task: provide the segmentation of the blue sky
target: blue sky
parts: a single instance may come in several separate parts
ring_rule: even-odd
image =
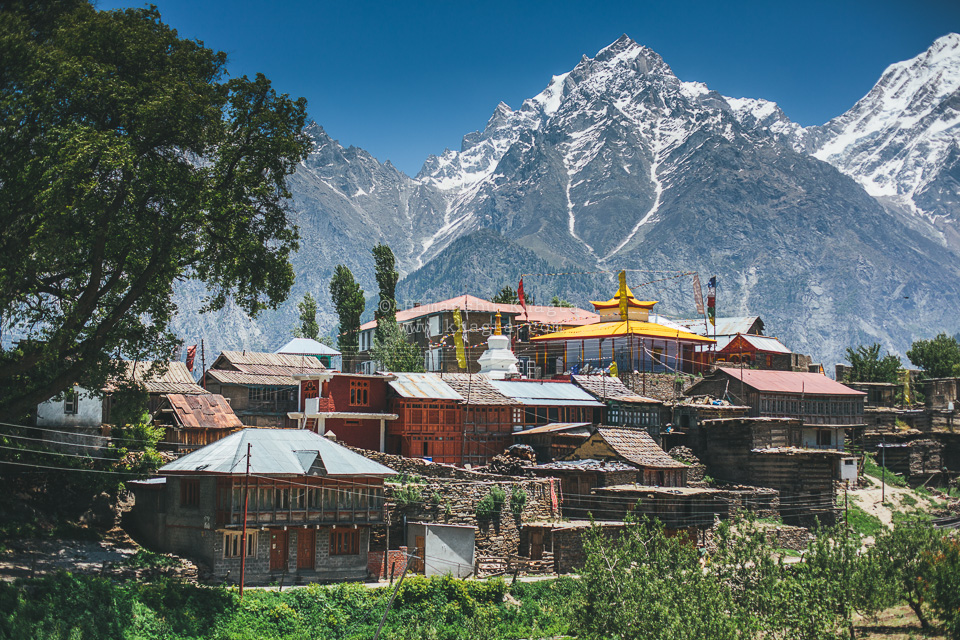
[[[732,97],[760,97],[776,101],[790,118],[803,125],[820,124],[846,110],[870,89],[887,65],[917,55],[943,34],[960,31],[960,3],[955,0],[793,2],[643,1],[589,2],[579,1],[471,3],[447,0],[428,2],[316,1],[154,0],[165,20],[185,37],[203,40],[207,46],[227,52],[232,75],[265,73],[279,91],[308,98],[309,115],[345,146],[357,146],[413,175],[428,155],[459,146],[463,134],[482,128],[500,100],[517,109],[524,99],[539,93],[554,75],[570,71],[584,54],[591,56],[624,33],[661,54],[681,80],[705,82],[710,88]],[[99,2],[99,8],[139,7],[143,2]]]

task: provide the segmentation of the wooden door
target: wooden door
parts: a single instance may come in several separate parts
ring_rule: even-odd
[[[542,560],[544,548],[543,537],[543,530],[538,528],[531,529],[530,550],[530,560]]]
[[[271,533],[270,562],[270,571],[281,571],[286,569],[288,557],[288,532],[281,529],[273,529]]]
[[[414,557],[411,560],[411,568],[414,573],[425,573],[425,536],[415,536],[415,542],[416,548]]]
[[[299,529],[298,534],[297,559],[297,570],[313,570],[315,566],[316,536],[315,529]]]

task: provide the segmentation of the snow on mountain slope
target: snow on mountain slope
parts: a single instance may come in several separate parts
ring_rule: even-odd
[[[890,65],[870,92],[848,111],[820,127],[809,127],[804,147],[817,158],[827,161],[854,178],[873,196],[888,198],[914,212],[935,220],[939,217],[957,218],[956,206],[942,206],[944,196],[955,205],[958,194],[955,178],[957,149],[960,142],[960,34],[950,34],[937,39],[929,49],[912,59]]]

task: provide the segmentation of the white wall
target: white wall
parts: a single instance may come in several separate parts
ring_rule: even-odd
[[[38,405],[37,410],[37,427],[98,427],[102,424],[103,410],[103,401],[85,389],[77,388],[79,401],[76,414],[64,414],[64,407],[66,400],[62,397],[58,400],[54,398]]]

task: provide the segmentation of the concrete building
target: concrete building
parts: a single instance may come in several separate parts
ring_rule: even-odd
[[[383,480],[395,472],[308,430],[244,429],[161,467],[156,478],[128,483],[136,497],[131,519],[148,548],[195,557],[211,568],[214,579],[236,583],[240,580],[241,559],[246,556],[246,584],[263,584],[283,579],[303,582],[366,579],[371,527],[384,523]],[[246,522],[246,541],[242,537]]]
[[[407,532],[408,548],[413,547],[410,568],[413,572],[422,574],[426,576],[449,575],[456,578],[466,578],[474,573],[475,563],[475,547],[476,527],[468,525],[459,525],[418,522],[407,524]]]

